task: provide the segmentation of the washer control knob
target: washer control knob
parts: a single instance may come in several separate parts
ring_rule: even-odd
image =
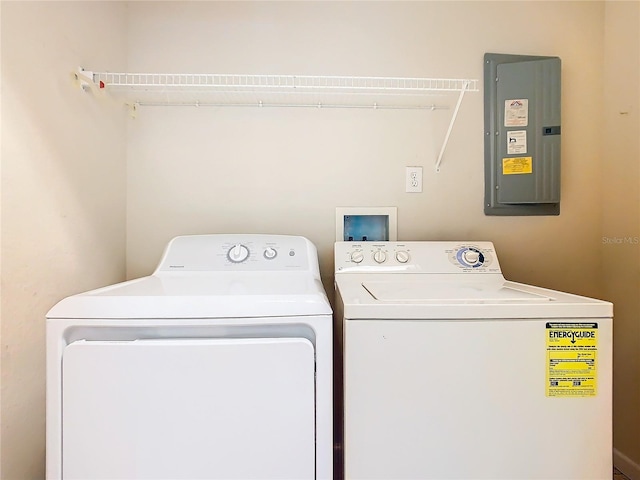
[[[396,252],[395,255],[396,260],[400,263],[406,263],[409,261],[410,257],[409,253],[406,251],[402,250]]]
[[[374,261],[379,264],[383,263],[386,261],[387,257],[386,253],[382,250],[378,250],[374,252],[373,257]]]
[[[357,250],[353,252],[352,252],[350,256],[350,260],[354,263],[360,263],[364,260],[364,256],[362,251]]]
[[[470,265],[474,265],[477,264],[480,259],[480,255],[478,251],[468,249],[468,250],[464,251],[462,256],[465,262]]]
[[[274,259],[277,255],[277,251],[274,247],[269,247],[264,250],[263,255],[265,259],[270,260]]]
[[[227,259],[233,263],[241,263],[248,259],[250,252],[248,248],[244,245],[240,244],[236,244],[229,249],[227,253]]]

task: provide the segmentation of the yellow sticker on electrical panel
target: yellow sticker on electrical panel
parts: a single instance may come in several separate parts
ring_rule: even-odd
[[[597,390],[597,357],[598,323],[572,323],[548,322],[546,326],[546,347],[547,353],[546,396],[551,397],[587,397],[596,396]]]
[[[522,174],[532,174],[532,157],[514,157],[512,158],[503,158],[503,175]]]

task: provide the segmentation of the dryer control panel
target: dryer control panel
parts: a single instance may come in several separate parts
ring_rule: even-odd
[[[314,245],[305,237],[281,235],[242,234],[216,234],[212,235],[200,235],[180,236],[173,239],[168,245],[156,272],[195,271],[300,271],[317,270],[317,252]]]
[[[357,271],[384,272],[388,273],[393,271],[440,274],[447,273],[501,273],[493,244],[489,242],[467,242],[412,241],[408,242],[336,242],[335,247],[335,272]]]

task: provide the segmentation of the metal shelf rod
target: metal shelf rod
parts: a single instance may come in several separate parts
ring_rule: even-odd
[[[326,104],[322,103],[316,104],[301,104],[303,103],[291,104],[253,103],[222,103],[200,102],[170,103],[141,101],[133,103],[140,106],[159,107],[230,107],[275,108],[336,108],[369,109],[390,110],[394,109],[405,110],[449,110],[448,106],[433,105],[419,106],[387,105],[379,105],[375,104],[369,105],[337,104]]]

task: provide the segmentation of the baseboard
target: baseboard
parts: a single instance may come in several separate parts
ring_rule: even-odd
[[[640,480],[640,464],[635,462],[631,459],[622,453],[618,450],[614,448],[613,451],[613,462],[615,467],[631,480]]]

